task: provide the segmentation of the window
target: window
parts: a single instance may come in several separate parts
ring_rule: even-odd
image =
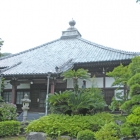
[[[23,99],[25,94],[29,95],[28,96],[29,99],[30,97],[30,92],[28,91],[17,91],[17,93],[16,104],[22,104],[21,98],[22,99]]]
[[[7,102],[11,103],[11,98],[12,92],[10,91],[5,92],[3,94],[3,98],[5,102]]]
[[[122,100],[124,96],[124,89],[122,90],[115,90],[115,99],[118,100]]]

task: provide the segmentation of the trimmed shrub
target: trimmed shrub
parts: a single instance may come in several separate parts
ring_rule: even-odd
[[[48,136],[54,137],[62,135],[66,135],[74,137],[77,137],[77,133],[80,131],[88,129],[92,131],[96,131],[100,129],[105,123],[108,123],[112,121],[113,119],[113,115],[109,114],[110,113],[106,113],[102,112],[104,113],[98,113],[92,116],[85,116],[77,115],[71,116],[67,115],[53,114],[46,116],[40,118],[40,119],[32,121],[27,127],[26,130],[26,132],[42,132],[47,133]]]
[[[12,120],[13,121],[4,121],[0,122],[0,137],[9,136],[14,135],[18,135],[20,133],[20,129],[21,125],[20,122]]]
[[[108,123],[106,123],[100,130],[95,133],[95,138],[98,140],[120,140],[120,128],[116,123],[112,122]]]
[[[11,103],[4,103],[0,105],[0,121],[14,120],[16,120],[17,112],[16,114],[16,110],[17,108],[15,107],[17,106]]]
[[[93,132],[90,130],[82,130],[84,131],[79,131],[77,136],[77,140],[95,140],[94,136],[94,132]]]
[[[125,122],[121,127],[121,130],[122,136],[129,137],[131,137],[140,138],[140,106],[136,108],[135,108],[131,114],[127,116],[126,120],[126,124]]]

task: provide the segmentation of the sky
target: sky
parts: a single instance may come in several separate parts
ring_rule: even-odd
[[[69,21],[73,18],[76,22],[75,26],[81,34],[83,38],[92,42],[105,46],[121,50],[129,51],[134,52],[140,52],[140,4],[135,2],[137,0],[0,0],[0,39],[4,40],[4,44],[1,49],[2,53],[6,52],[11,53],[16,53],[36,47],[43,44],[60,38],[63,30],[64,32],[69,26]]]

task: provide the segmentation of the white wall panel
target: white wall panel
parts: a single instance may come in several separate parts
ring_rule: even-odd
[[[101,88],[103,88],[103,78],[102,77],[100,78],[94,78],[94,83],[93,81],[94,86]],[[89,80],[85,80],[86,82],[86,88],[91,88],[92,87],[92,83],[93,79],[91,77]],[[73,88],[73,80],[72,79],[68,79],[67,82],[67,88]],[[82,87],[83,81],[82,79],[78,79],[78,84],[80,89]]]
[[[73,88],[73,80],[72,79],[68,79],[67,82],[67,88]]]
[[[106,80],[105,85],[105,87],[108,88],[112,87],[112,83],[114,82],[114,78],[110,77],[105,77],[105,82]]]
[[[106,88],[115,87],[123,87],[123,84],[122,86],[118,85],[119,86],[115,85],[117,86],[112,86],[113,82],[115,81],[114,78],[110,77],[105,77],[105,82],[106,80],[105,86]]]
[[[29,84],[23,83],[25,84],[21,84],[17,86],[17,89],[30,89],[30,84],[28,83]]]
[[[12,85],[10,84],[10,80],[5,80],[4,82],[5,88],[3,89],[12,89]]]

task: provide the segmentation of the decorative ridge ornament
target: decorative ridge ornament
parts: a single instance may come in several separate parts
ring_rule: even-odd
[[[74,27],[76,23],[73,19],[72,17],[72,19],[69,23],[70,26],[73,27]]]
[[[81,37],[81,35],[78,30],[74,27],[76,23],[73,19],[69,22],[70,27],[65,31],[62,31],[62,34],[61,39],[69,39],[74,38]]]

